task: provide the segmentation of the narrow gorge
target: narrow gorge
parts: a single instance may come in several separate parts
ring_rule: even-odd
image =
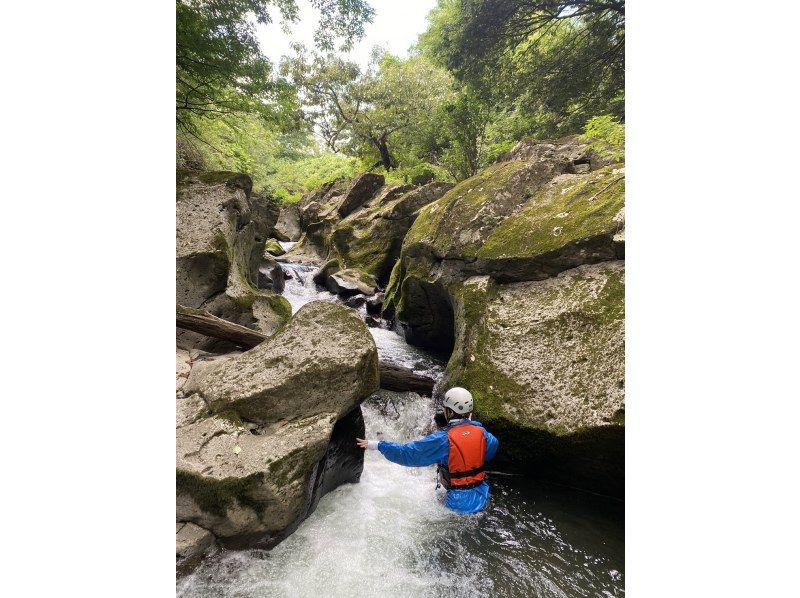
[[[460,183],[390,184],[374,172],[324,185],[291,205],[255,195],[248,176],[229,172],[179,171],[177,191],[177,350],[176,437],[178,594],[184,596],[232,596],[245,587],[273,595],[350,592],[356,595],[460,595],[468,587],[514,595],[623,595],[624,579],[622,504],[624,489],[624,164],[593,150],[588,142],[572,137],[551,141],[523,141],[494,164]],[[405,441],[433,429],[432,414],[445,388],[468,387],[476,398],[476,417],[500,439],[500,450],[490,473],[493,496],[488,512],[459,521],[437,501],[432,469],[399,470],[354,446],[356,435]],[[185,325],[180,313],[206,314],[246,330],[238,336]],[[432,394],[423,389],[430,378],[435,384]]]

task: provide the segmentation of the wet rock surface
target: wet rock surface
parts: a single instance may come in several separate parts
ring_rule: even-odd
[[[194,536],[206,530],[215,542],[227,548],[270,547],[284,538],[313,510],[322,495],[343,483],[358,481],[363,465],[363,452],[355,446],[355,436],[364,433],[359,403],[378,388],[378,360],[374,341],[363,321],[350,309],[333,303],[317,301],[305,305],[278,334],[248,351],[219,355],[181,350],[176,352],[176,429],[177,521],[192,524]],[[204,553],[206,542],[198,540],[196,548],[186,548],[178,538],[179,573],[191,570],[196,555]]]

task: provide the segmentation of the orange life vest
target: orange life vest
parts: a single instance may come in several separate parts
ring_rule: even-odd
[[[484,481],[486,475],[484,471],[486,447],[486,438],[482,427],[464,423],[455,425],[449,428],[447,432],[449,443],[449,452],[448,465],[439,467],[444,486],[448,489],[466,489],[476,487]]]

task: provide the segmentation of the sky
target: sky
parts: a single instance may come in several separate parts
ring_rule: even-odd
[[[368,64],[372,48],[377,45],[383,47],[393,54],[403,57],[407,55],[408,48],[417,41],[417,36],[427,28],[426,15],[436,4],[436,0],[369,0],[370,5],[375,9],[374,22],[365,26],[366,36],[345,56],[358,64],[363,68]],[[281,56],[291,54],[290,43],[299,42],[313,49],[313,33],[317,26],[318,16],[307,0],[298,0],[300,11],[300,21],[290,26],[292,30],[288,35],[284,33],[277,19],[269,25],[262,25],[257,28],[257,36],[263,52],[276,67],[280,60]]]

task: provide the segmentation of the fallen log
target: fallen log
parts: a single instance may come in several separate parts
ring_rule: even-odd
[[[211,337],[229,341],[246,348],[251,348],[266,340],[267,336],[257,331],[218,317],[204,310],[184,307],[176,304],[176,325],[181,328],[203,334]]]
[[[379,364],[380,387],[386,390],[398,391],[402,392],[407,391],[412,391],[422,395],[429,396],[433,393],[434,380],[429,377],[417,374],[407,368],[386,362],[381,361]]]
[[[176,305],[176,323],[177,327],[196,332],[215,338],[232,342],[245,348],[252,348],[267,339],[267,335],[260,332],[218,317],[204,310]],[[432,394],[435,381],[429,377],[417,374],[407,368],[380,360],[379,365],[380,387],[386,390],[402,392],[409,391],[428,396]]]

